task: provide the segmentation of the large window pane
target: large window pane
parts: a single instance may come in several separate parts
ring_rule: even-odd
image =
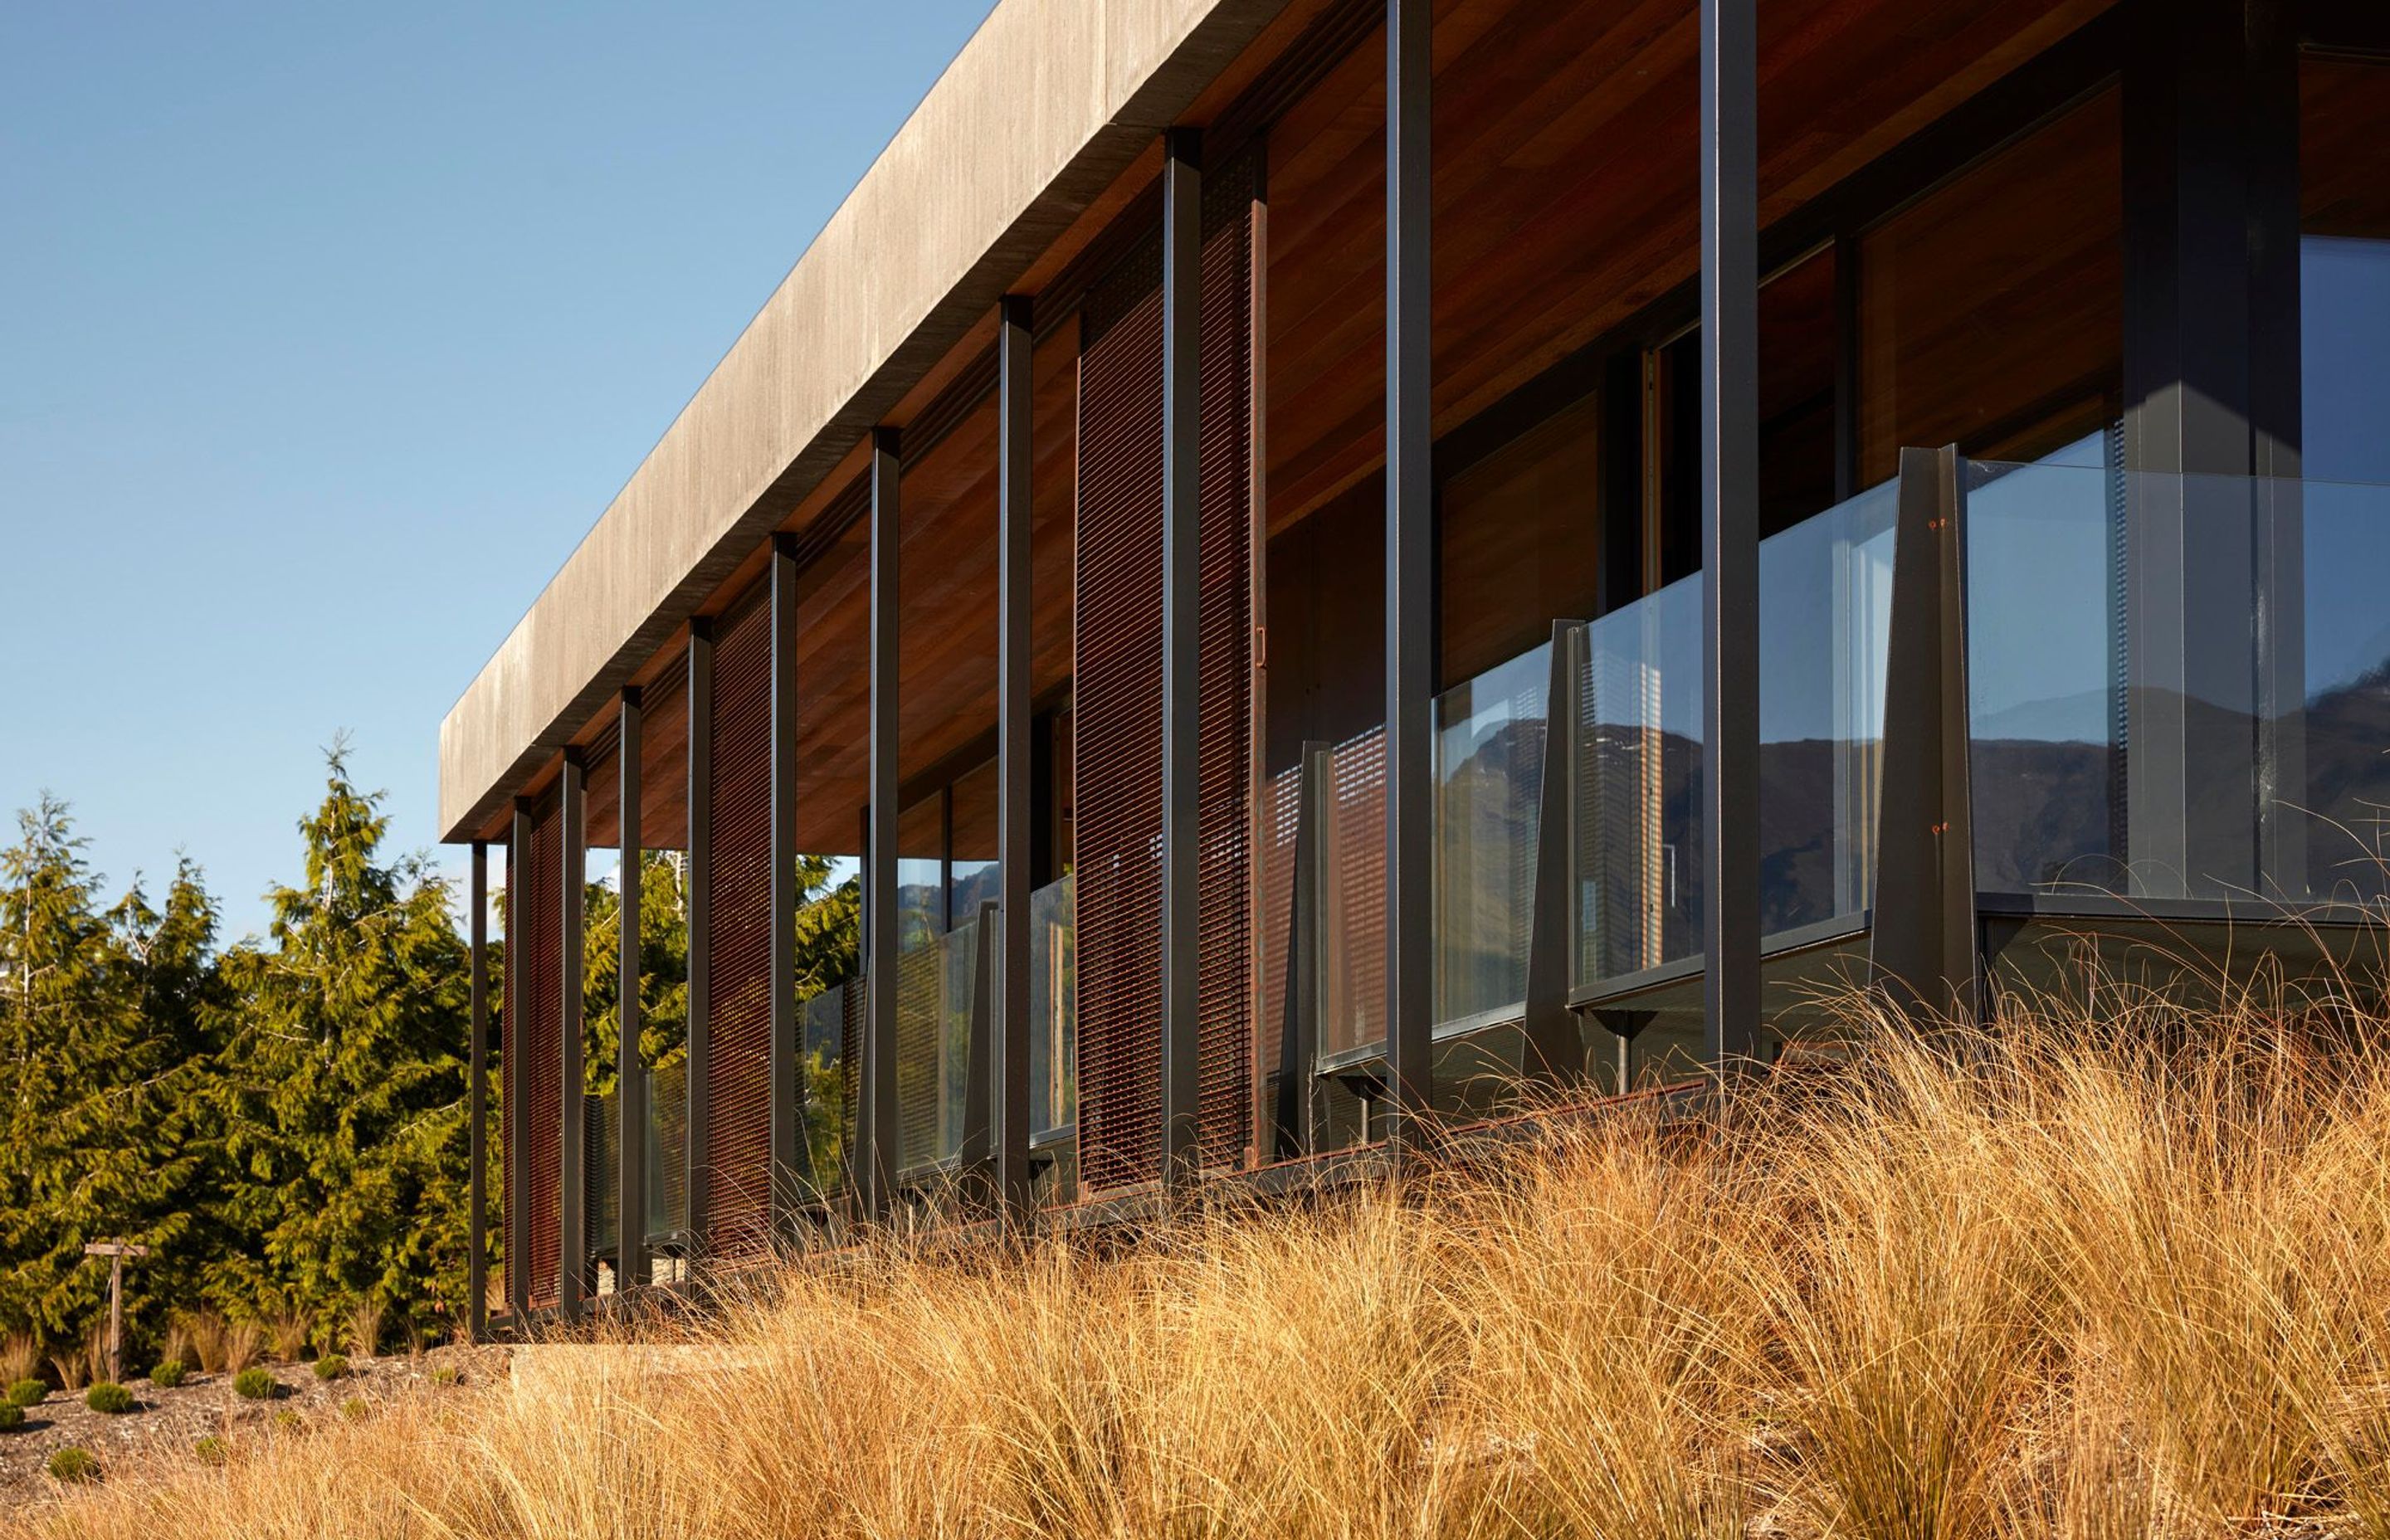
[[[1859,465],[1861,485],[1895,476],[1900,449],[1956,443],[1972,456],[2012,461],[2034,460],[2114,419],[2121,397],[2122,182],[2118,95],[2113,88],[1980,164],[1866,234],[1860,241]]]

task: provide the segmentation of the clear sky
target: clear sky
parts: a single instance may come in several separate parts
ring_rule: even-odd
[[[385,789],[401,847],[433,847],[438,721],[986,12],[989,0],[577,6],[21,3],[0,5],[0,628],[6,680],[0,720],[0,801],[10,816],[46,789],[70,802],[113,892],[140,872],[160,887],[181,850],[201,864],[233,937],[265,925],[267,886],[301,877],[296,822],[321,796],[323,747],[345,728],[360,781]]]

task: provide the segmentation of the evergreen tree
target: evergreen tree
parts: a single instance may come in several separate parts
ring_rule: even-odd
[[[116,1238],[148,1244],[159,1264],[128,1268],[126,1306],[136,1338],[161,1324],[164,1298],[201,1236],[192,1212],[201,1166],[186,1114],[204,1061],[212,978],[212,909],[187,863],[178,873],[162,916],[149,908],[138,887],[107,910],[64,804],[45,797],[36,810],[19,814],[19,841],[0,856],[0,1058],[8,1065],[4,1110],[0,1109],[0,1322],[63,1346],[80,1341],[104,1311],[106,1267],[82,1254],[86,1242]]]
[[[463,1054],[468,1033],[468,951],[451,918],[449,886],[418,856],[384,862],[381,795],[358,792],[338,745],[329,754],[327,795],[315,815],[303,821],[306,884],[275,892],[268,945],[235,947],[222,962],[225,983],[240,999],[239,1020],[225,1048],[217,1097],[232,1179],[224,1216],[255,1246],[214,1270],[211,1292],[233,1310],[298,1310],[319,1319],[375,1297],[420,1325],[462,1317],[467,1144]]]

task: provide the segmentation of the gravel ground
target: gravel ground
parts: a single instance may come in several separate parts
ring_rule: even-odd
[[[337,1418],[350,1397],[383,1401],[429,1385],[435,1369],[451,1367],[464,1381],[476,1382],[507,1373],[505,1348],[446,1346],[417,1355],[401,1354],[351,1361],[347,1375],[332,1381],[318,1380],[311,1364],[267,1364],[279,1387],[272,1401],[247,1401],[234,1393],[231,1374],[191,1373],[179,1387],[162,1391],[139,1379],[131,1382],[139,1409],[121,1416],[93,1412],[78,1393],[54,1392],[45,1402],[27,1409],[26,1421],[16,1431],[0,1431],[0,1501],[47,1495],[55,1487],[45,1468],[55,1450],[80,1445],[98,1457],[104,1474],[126,1474],[145,1465],[188,1461],[199,1437],[264,1424],[285,1411],[310,1421]]]

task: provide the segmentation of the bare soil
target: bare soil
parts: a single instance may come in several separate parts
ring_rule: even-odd
[[[422,1353],[350,1359],[347,1373],[333,1380],[320,1380],[313,1363],[267,1363],[278,1387],[272,1400],[246,1400],[233,1392],[233,1375],[192,1372],[174,1389],[161,1389],[139,1378],[127,1383],[137,1398],[136,1411],[113,1415],[91,1411],[80,1392],[53,1392],[45,1402],[26,1409],[26,1420],[15,1431],[0,1431],[0,1503],[49,1495],[55,1485],[45,1471],[50,1456],[61,1448],[79,1445],[97,1457],[103,1476],[125,1476],[154,1466],[186,1464],[196,1458],[196,1444],[208,1434],[234,1436],[245,1428],[261,1431],[287,1412],[307,1423],[341,1417],[351,1398],[375,1403],[438,1388],[434,1371],[454,1368],[458,1383],[477,1383],[508,1373],[505,1348],[447,1345]]]

